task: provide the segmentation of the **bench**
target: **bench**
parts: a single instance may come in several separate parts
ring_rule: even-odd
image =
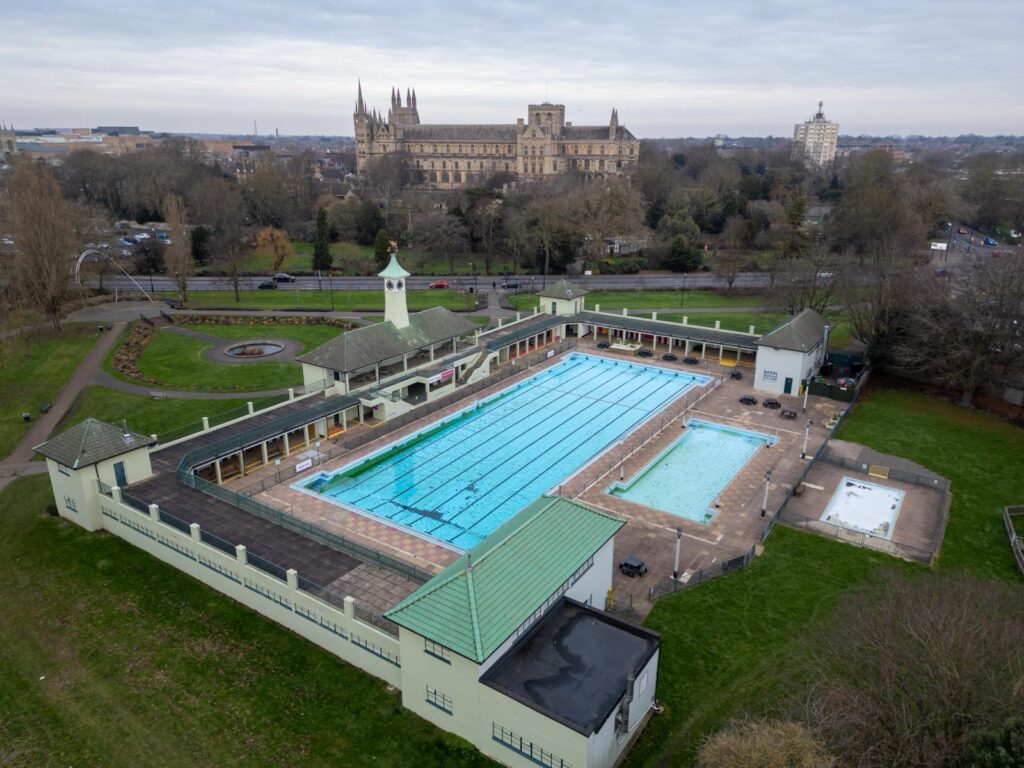
[[[752,406],[756,406],[758,403],[758,399],[751,395],[743,395],[739,400],[740,403],[745,405]]]
[[[151,391],[150,395],[153,399],[160,400],[167,399],[168,397],[166,392],[155,391]]]
[[[785,419],[795,420],[797,417],[797,411],[788,409],[784,409],[780,411],[780,416]]]

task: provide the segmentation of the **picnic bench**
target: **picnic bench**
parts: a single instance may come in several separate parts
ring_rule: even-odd
[[[796,419],[798,414],[796,410],[788,409],[781,409],[780,416],[785,419],[794,420]]]

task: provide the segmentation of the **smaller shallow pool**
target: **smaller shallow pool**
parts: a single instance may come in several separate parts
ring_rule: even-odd
[[[712,504],[757,450],[776,441],[773,436],[694,419],[682,436],[663,451],[627,483],[616,483],[608,489],[609,493],[639,504],[706,524],[714,517],[715,511]]]
[[[890,540],[905,491],[844,476],[840,482],[821,518],[822,521],[881,538]]]
[[[232,357],[260,357],[273,355],[283,350],[283,345],[279,343],[260,341],[254,341],[234,345],[229,347],[225,350],[226,354]]]

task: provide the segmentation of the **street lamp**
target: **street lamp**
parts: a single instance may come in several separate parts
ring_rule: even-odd
[[[281,479],[280,472],[281,462],[281,458],[277,457],[274,461],[276,467],[277,477],[277,483],[279,484]]]
[[[770,483],[771,481],[772,473],[770,470],[765,473],[764,482],[764,494],[760,514],[763,519],[766,515],[767,503]]]
[[[801,454],[801,460],[806,458],[808,442],[809,438],[809,432],[810,428],[813,424],[813,420],[808,420],[808,421],[805,427],[805,431],[802,449]]]
[[[314,445],[316,449],[317,461],[317,465],[320,466],[321,464],[321,460],[319,448],[320,448],[320,440],[318,439],[314,441]],[[762,511],[762,517],[763,515],[763,509]]]
[[[678,527],[676,529],[676,542],[674,560],[674,564],[672,576],[673,581],[678,581],[679,575],[679,564],[682,529]]]

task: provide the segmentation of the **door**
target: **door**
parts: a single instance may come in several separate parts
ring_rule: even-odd
[[[115,485],[120,488],[124,488],[127,484],[126,474],[124,462],[116,462],[113,467],[115,476]]]
[[[552,301],[551,306],[551,314],[553,315],[557,315],[557,303]]]
[[[786,377],[784,384],[784,394],[792,394],[793,380],[791,377]]]

